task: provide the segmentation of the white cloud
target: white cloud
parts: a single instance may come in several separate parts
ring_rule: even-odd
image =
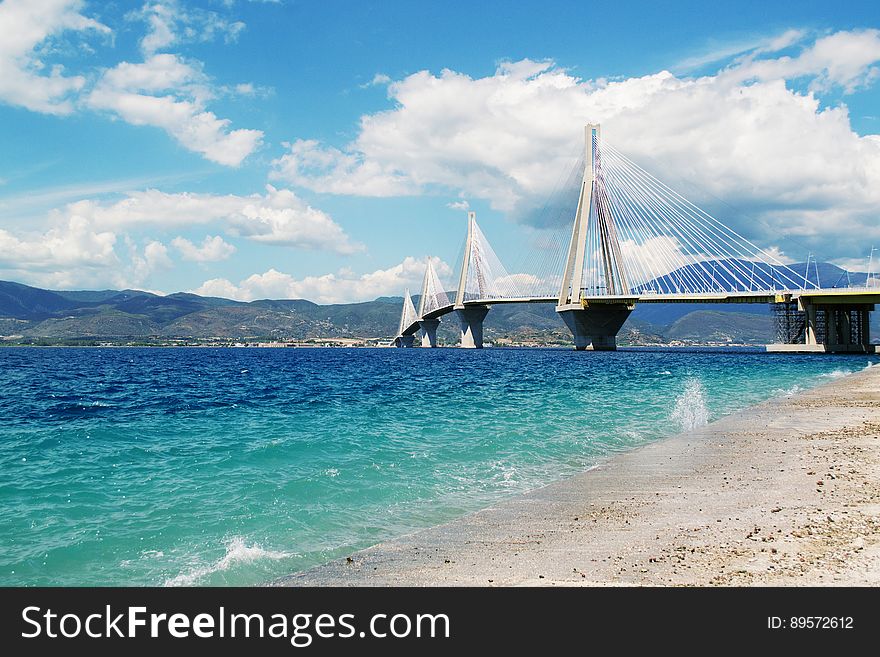
[[[74,110],[73,98],[86,82],[85,78],[79,75],[67,76],[60,65],[51,66],[42,61],[36,50],[48,37],[68,31],[77,33],[94,32],[105,35],[111,33],[108,27],[82,14],[83,1],[79,0],[6,0],[0,4],[0,101],[21,106],[33,111],[54,114],[68,114]]]
[[[147,3],[137,15],[147,20],[150,29],[141,44],[146,58],[142,63],[123,62],[104,71],[92,88],[84,75],[66,75],[62,66],[43,61],[42,53],[51,51],[50,46],[66,32],[112,34],[108,27],[80,13],[84,4],[81,0],[7,0],[0,4],[0,101],[45,113],[68,114],[80,107],[109,112],[134,125],[147,125],[163,129],[186,149],[199,153],[209,160],[228,166],[237,166],[262,143],[263,131],[250,129],[230,129],[230,120],[217,117],[205,104],[216,95],[200,64],[188,62],[173,54],[157,54],[159,50],[183,41],[209,40],[221,35],[229,41],[244,28],[244,23],[227,21],[216,13],[195,8],[185,10],[174,0]]]
[[[406,175],[377,161],[366,159],[362,154],[346,153],[331,147],[323,147],[315,140],[299,140],[284,145],[290,151],[272,163],[274,168],[270,175],[273,180],[283,180],[318,191],[339,194],[351,194],[381,197],[411,195],[419,193],[419,187]]]
[[[820,38],[796,57],[782,57],[775,59],[758,59],[753,56],[748,56],[721,75],[737,82],[752,79],[765,80],[796,79],[802,77],[811,77],[811,90],[825,91],[836,85],[850,93],[876,80],[880,72],[874,64],[880,59],[880,30],[871,29],[836,33]]]
[[[153,189],[129,194],[122,200],[109,204],[86,200],[68,205],[64,213],[87,217],[97,226],[108,228],[143,226],[181,227],[205,224],[216,224],[222,226],[231,234],[262,243],[332,251],[345,254],[363,250],[362,246],[353,242],[339,225],[326,213],[310,205],[289,190],[267,186],[265,195],[255,194],[248,196],[178,193],[172,194]]]
[[[110,111],[132,125],[147,125],[163,129],[189,150],[202,154],[206,159],[228,166],[237,166],[261,144],[263,134],[261,130],[243,129],[229,130],[230,120],[220,118],[204,107],[213,94],[207,79],[199,66],[184,61],[179,56],[171,54],[154,54],[141,63],[123,62],[105,72],[95,87],[88,95],[85,102],[93,109]]]
[[[118,238],[114,232],[105,230],[96,230],[86,218],[74,215],[44,231],[34,231],[16,235],[0,228],[0,270],[5,277],[47,287],[97,286],[115,278],[107,273],[120,271],[121,263],[114,248]]]
[[[875,252],[875,256],[870,263],[868,257],[860,258],[842,258],[830,261],[835,265],[851,272],[868,272],[869,263],[870,265],[872,274],[876,276],[880,267],[880,262]]]
[[[697,203],[717,198],[734,207],[748,207],[758,220],[726,215],[722,218],[750,239],[777,244],[781,234],[806,236],[830,256],[857,249],[867,235],[880,239],[875,207],[880,203],[880,135],[859,136],[853,131],[845,105],[825,107],[817,95],[832,87],[848,93],[874,81],[880,58],[880,31],[868,30],[829,34],[801,47],[797,56],[766,57],[768,51],[793,45],[798,34],[783,35],[713,76],[680,78],[666,72],[618,81],[584,81],[548,62],[525,61],[502,64],[493,75],[477,79],[447,69],[435,76],[424,70],[389,85],[390,109],[361,117],[359,135],[342,150],[304,139],[287,145],[288,152],[274,162],[273,177],[325,193],[389,196],[445,191],[490,201],[493,207],[528,218],[528,209],[544,204],[561,174],[572,166],[587,122],[602,122],[604,138],[675,188],[677,180],[687,180],[703,192]],[[807,83],[811,91],[800,92],[787,82]]]
[[[467,211],[470,207],[469,203],[465,200],[460,200],[462,201],[458,201],[447,203],[447,207],[453,210],[463,211]]]
[[[375,86],[381,86],[386,85],[391,82],[391,78],[388,75],[380,73],[376,73],[372,79],[368,82],[364,84],[360,85],[360,87],[366,89]]]
[[[243,280],[237,285],[226,279],[219,278],[206,281],[192,292],[206,296],[218,296],[246,301],[263,298],[284,299],[306,299],[319,303],[339,303],[371,300],[381,296],[399,296],[406,287],[415,290],[420,288],[426,265],[426,259],[407,258],[391,268],[358,275],[348,270],[328,274],[297,279],[288,274],[271,269],[261,274],[255,274]],[[434,260],[440,278],[449,279],[452,270],[445,262]]]
[[[197,245],[190,241],[182,237],[177,237],[173,239],[171,243],[181,254],[184,260],[199,262],[214,262],[228,259],[236,250],[234,246],[224,241],[222,237],[208,235],[204,239],[201,245]]]
[[[779,247],[774,245],[767,248],[763,249],[763,254],[758,254],[758,260],[767,261],[773,264],[780,264],[789,265],[794,263],[797,261],[790,257],[782,251]],[[760,257],[765,254],[770,257]]]
[[[141,50],[148,56],[182,42],[211,41],[220,36],[228,43],[235,41],[246,26],[242,21],[230,21],[215,12],[193,7],[186,7],[176,0],[160,0],[145,3],[140,10],[129,14],[129,18],[144,20],[148,26],[148,31],[140,42]]]
[[[42,232],[15,235],[0,228],[0,267],[8,269],[33,270],[48,270],[67,267],[104,267],[119,264],[114,249],[116,235],[109,231],[96,231],[86,218],[73,214],[66,222]]]
[[[142,285],[157,270],[169,269],[174,266],[168,254],[168,248],[161,242],[154,240],[148,241],[143,250],[143,254],[140,253],[134,240],[127,236],[125,240],[129,250],[130,260],[128,269],[130,278],[127,279],[126,287]]]
[[[290,191],[267,186],[267,193],[245,196],[180,193],[170,194],[155,190],[132,192],[117,202],[80,200],[48,213],[48,228],[27,232],[0,229],[0,276],[44,287],[84,287],[89,288],[142,286],[154,273],[174,267],[167,245],[157,240],[140,237],[147,231],[165,231],[211,225],[232,235],[264,244],[275,244],[347,254],[362,250],[329,215],[311,206]],[[178,235],[170,243],[185,261],[212,262],[229,258],[237,250],[220,235],[206,235],[200,244]],[[121,242],[124,247],[120,255],[116,248]]]
[[[746,40],[740,40],[719,44],[713,44],[712,48],[707,51],[685,59],[671,68],[676,71],[690,71],[711,64],[718,63],[736,56],[774,53],[792,46],[802,41],[807,35],[804,30],[796,29],[789,29],[771,36],[763,36]]]

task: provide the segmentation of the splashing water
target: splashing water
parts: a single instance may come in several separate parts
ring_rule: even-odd
[[[701,381],[695,378],[686,380],[683,392],[677,399],[670,417],[675,422],[686,432],[709,423],[709,412],[706,402],[705,390]]]
[[[822,377],[834,379],[840,378],[852,373],[852,370],[836,369],[834,371],[818,375]]]
[[[226,552],[224,556],[210,565],[196,567],[189,571],[178,575],[165,581],[165,586],[171,587],[180,586],[191,586],[202,583],[210,575],[228,570],[239,564],[249,564],[262,560],[276,560],[285,559],[296,555],[286,552],[266,550],[258,545],[247,545],[242,537],[234,537],[226,543]]]

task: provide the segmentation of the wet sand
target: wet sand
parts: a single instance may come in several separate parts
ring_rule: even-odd
[[[597,468],[447,523],[390,541],[295,575],[280,583],[285,585],[406,586],[777,585],[880,585],[880,367],[873,367],[788,398],[772,400],[693,431],[612,458]]]

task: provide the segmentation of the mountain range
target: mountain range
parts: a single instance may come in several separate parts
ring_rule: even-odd
[[[245,302],[181,292],[164,296],[138,290],[52,291],[0,280],[0,335],[6,344],[89,344],[97,341],[162,343],[169,341],[246,341],[311,340],[323,338],[390,338],[396,333],[402,297],[383,297],[369,302],[321,305],[307,300],[260,300]],[[637,306],[620,335],[620,343],[657,344],[679,341],[690,343],[766,343],[774,339],[770,306],[762,304],[642,304]],[[484,322],[487,340],[498,343],[570,344],[571,338],[551,304],[512,304],[494,306]],[[818,265],[820,280],[827,285],[847,280],[847,271],[822,262]],[[446,345],[458,342],[458,323],[451,317],[443,319],[438,336]],[[864,275],[849,274],[854,284],[864,280]],[[871,337],[880,337],[874,325]]]

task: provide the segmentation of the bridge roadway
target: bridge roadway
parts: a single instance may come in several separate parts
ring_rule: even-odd
[[[682,293],[666,293],[623,295],[593,295],[581,297],[581,306],[586,309],[592,306],[624,304],[628,306],[647,303],[657,304],[662,303],[750,303],[757,304],[782,303],[801,300],[812,305],[832,305],[875,304],[880,303],[880,289],[876,290],[867,288],[826,288],[828,289],[731,292]],[[471,299],[463,302],[464,308],[488,307],[494,305],[521,303],[547,303],[558,304],[558,298],[554,296],[538,296],[534,297],[492,298]],[[401,335],[413,335],[420,329],[420,321],[429,320],[436,320],[456,310],[455,304],[451,303],[432,310],[414,322],[403,331]]]

